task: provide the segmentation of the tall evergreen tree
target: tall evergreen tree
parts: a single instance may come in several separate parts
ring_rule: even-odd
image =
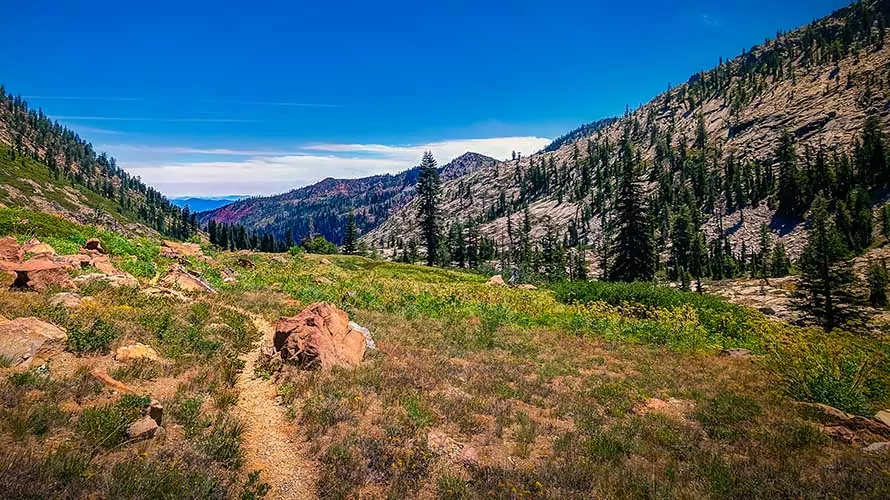
[[[783,214],[796,217],[802,213],[800,205],[801,176],[798,168],[796,155],[793,142],[793,138],[788,130],[784,130],[776,153],[776,160],[779,164],[778,209]]]
[[[353,213],[351,210],[348,215],[344,235],[343,253],[349,255],[353,255],[357,253],[356,241],[357,239],[357,230],[355,218]]]
[[[615,203],[616,230],[610,253],[613,257],[609,272],[609,278],[614,281],[648,281],[654,278],[657,262],[652,222],[650,218],[642,187],[637,176],[637,162],[633,154],[629,137],[625,137],[622,158],[622,168]]]
[[[814,319],[827,331],[843,324],[853,313],[853,297],[850,290],[854,279],[848,258],[848,250],[828,211],[828,202],[820,196],[814,201],[812,211],[812,228],[810,237],[798,264],[801,274],[800,282],[796,296],[796,306]]]
[[[420,166],[417,188],[417,195],[420,201],[418,216],[418,222],[420,226],[422,238],[427,250],[426,264],[433,267],[438,261],[438,256],[440,241],[440,215],[439,208],[441,187],[437,164],[431,152],[427,151],[423,156]]]

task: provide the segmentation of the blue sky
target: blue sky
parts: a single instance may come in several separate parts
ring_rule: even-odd
[[[502,158],[514,150],[530,153],[578,124],[622,113],[626,105],[639,106],[671,84],[683,82],[694,72],[714,66],[721,55],[727,59],[781,31],[795,28],[849,3],[841,0],[629,1],[526,2],[522,1],[374,2],[228,2],[182,1],[128,2],[101,0],[78,2],[0,0],[4,15],[0,42],[8,50],[0,71],[1,83],[118,158],[120,164],[170,196],[279,193],[329,176],[346,177],[398,171],[417,163],[424,149],[432,149],[442,163],[470,149]]]

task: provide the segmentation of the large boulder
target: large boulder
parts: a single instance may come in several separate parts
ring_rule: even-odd
[[[347,313],[328,303],[322,302],[310,305],[296,316],[281,318],[277,324],[274,339],[274,347],[284,361],[308,369],[329,369],[336,366],[345,367],[355,367],[362,361],[366,348],[366,340],[362,332],[351,327]]]
[[[56,326],[33,317],[26,317],[12,320],[0,321],[0,356],[13,365],[28,365],[36,359],[46,359],[63,350],[67,335],[65,331]]]
[[[199,277],[191,274],[183,267],[179,265],[174,265],[170,270],[165,277],[160,280],[159,284],[165,287],[191,292],[217,293],[209,284]]]
[[[100,272],[104,274],[117,274],[118,271],[111,262],[108,256],[104,255],[97,255],[90,260],[89,265],[95,268]]]
[[[0,262],[0,270],[16,274],[16,278],[11,287],[12,289],[42,291],[53,286],[58,286],[62,288],[69,288],[73,285],[67,270],[71,267],[64,263],[56,262],[47,257],[36,257],[23,262]]]

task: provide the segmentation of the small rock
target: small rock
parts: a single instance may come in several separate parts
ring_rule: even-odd
[[[135,390],[127,385],[113,378],[103,369],[99,367],[97,367],[90,371],[90,375],[92,376],[101,382],[106,386],[121,393],[127,393],[136,394]]]
[[[529,284],[521,284],[516,288],[523,290],[537,290],[537,287],[533,285]]]
[[[159,426],[155,420],[148,416],[145,416],[129,425],[126,431],[127,437],[130,439],[137,440],[150,439],[154,436]]]
[[[500,275],[494,275],[488,280],[486,284],[490,286],[505,286],[505,283],[502,276]]]
[[[443,432],[434,430],[428,433],[427,440],[427,444],[430,449],[438,453],[450,455],[457,453],[461,448],[460,444],[455,440]]]
[[[148,415],[151,419],[155,421],[158,426],[162,426],[163,411],[163,407],[159,401],[152,400],[147,410]]]
[[[156,296],[167,297],[184,302],[191,302],[190,298],[181,292],[167,288],[157,287],[149,287],[142,290],[142,293],[149,296]]]
[[[104,255],[98,255],[90,260],[89,265],[95,268],[100,272],[104,274],[117,274],[118,271],[111,262],[108,256]]]
[[[314,282],[317,284],[322,285],[333,285],[334,282],[330,279],[326,277],[322,276],[318,276],[314,278]]]
[[[90,252],[96,252],[100,254],[106,254],[107,252],[103,247],[100,240],[97,238],[92,238],[87,240],[82,249],[82,250]]]
[[[877,442],[869,445],[862,450],[869,453],[882,454],[887,453],[890,449],[890,442]]]
[[[137,343],[128,346],[124,346],[117,349],[114,354],[115,360],[122,362],[140,360],[159,361],[160,357],[155,349],[147,345],[141,343]]]
[[[764,306],[757,309],[762,313],[762,314],[770,316],[775,316],[776,312],[772,307]]]
[[[329,259],[325,258],[322,258],[320,261],[321,264],[326,265],[331,265],[332,263]]]
[[[31,254],[37,256],[42,256],[51,257],[56,255],[55,249],[51,246],[45,243],[40,242],[38,239],[34,238],[25,243],[22,247],[23,254]]]
[[[238,265],[242,267],[243,268],[251,269],[255,269],[256,265],[250,260],[246,258],[239,258],[238,261]]]
[[[171,288],[191,292],[202,292],[215,294],[216,292],[209,284],[202,279],[188,272],[185,268],[180,265],[174,265],[165,277],[160,280],[159,284]]]
[[[79,294],[68,292],[61,292],[52,296],[49,301],[49,305],[54,307],[75,308],[82,305],[83,301]]]
[[[204,257],[204,255],[200,245],[193,243],[183,243],[167,240],[162,242],[162,252],[176,256],[195,257]]]

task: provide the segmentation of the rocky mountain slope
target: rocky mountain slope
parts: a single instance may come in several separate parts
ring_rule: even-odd
[[[327,178],[315,184],[294,190],[282,195],[245,199],[199,215],[202,225],[212,220],[222,223],[237,223],[265,233],[273,233],[279,240],[289,232],[297,240],[309,232],[310,219],[314,230],[335,243],[342,242],[344,225],[349,212],[353,212],[360,233],[368,232],[410,202],[414,197],[418,171],[414,168],[397,174],[388,174],[356,179],[341,179]],[[484,170],[495,163],[494,159],[475,153],[466,153],[440,168],[440,176],[445,180],[456,180],[477,171]]]
[[[582,242],[594,246],[603,242],[602,222],[608,219],[608,208],[597,198],[608,197],[608,172],[616,159],[616,147],[627,135],[646,170],[650,194],[656,195],[656,181],[663,170],[675,171],[684,167],[676,160],[696,147],[696,141],[703,131],[708,158],[703,180],[713,196],[724,180],[724,165],[729,157],[771,170],[782,131],[791,131],[801,164],[811,160],[812,148],[823,147],[850,152],[867,116],[876,116],[886,128],[890,103],[890,47],[884,41],[884,20],[890,10],[890,1],[868,1],[842,9],[825,18],[754,48],[655,97],[652,101],[593,134],[564,143],[558,149],[507,162],[443,183],[443,213],[447,223],[456,221],[478,223],[483,234],[492,236],[503,245],[508,245],[508,215],[513,213],[513,228],[518,226],[523,208],[528,206],[534,240],[542,237],[546,222],[563,231],[572,226]],[[718,234],[716,211],[730,213],[722,220],[723,231],[734,247],[756,248],[760,224],[766,222],[786,245],[791,256],[798,255],[806,236],[801,221],[776,217],[775,200],[770,196],[739,207],[704,207],[708,233]],[[368,244],[387,249],[418,234],[412,215],[417,207],[410,203],[363,237]]]

